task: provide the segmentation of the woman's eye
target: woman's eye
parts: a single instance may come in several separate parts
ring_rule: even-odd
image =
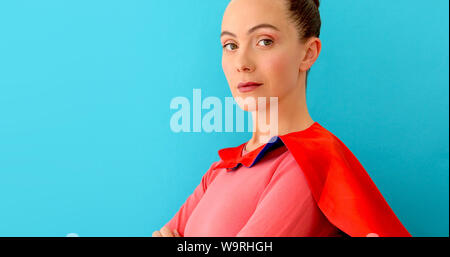
[[[258,44],[258,45],[267,46],[271,45],[273,42],[271,39],[263,39],[259,41]],[[263,42],[262,44],[260,43]]]
[[[222,47],[232,51],[233,50],[237,48],[237,46],[233,43],[228,43],[226,44]]]

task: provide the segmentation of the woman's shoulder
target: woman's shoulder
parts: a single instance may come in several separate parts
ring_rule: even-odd
[[[215,178],[219,173],[221,169],[217,169],[215,168],[223,162],[222,160],[217,160],[219,161],[213,161],[210,165],[206,172],[205,172],[203,176],[202,181],[204,184],[206,190],[207,185],[209,185]]]
[[[278,158],[278,162],[273,172],[271,181],[278,180],[285,184],[291,184],[295,188],[300,188],[299,185],[303,186],[307,184],[306,178],[302,169],[292,153],[288,150],[284,151]]]

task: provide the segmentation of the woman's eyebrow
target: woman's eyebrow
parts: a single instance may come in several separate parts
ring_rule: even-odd
[[[264,28],[270,28],[278,31],[280,30],[276,27],[270,24],[259,24],[248,30],[247,35],[248,35],[257,30],[257,29]],[[236,36],[235,34],[228,31],[223,31],[220,37],[224,36],[225,35],[229,35],[233,37],[237,37]]]

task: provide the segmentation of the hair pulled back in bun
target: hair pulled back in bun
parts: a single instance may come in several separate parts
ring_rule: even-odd
[[[298,33],[300,40],[304,41],[304,40],[314,36],[315,37],[320,37],[321,20],[319,11],[319,7],[320,3],[319,0],[284,0],[288,3],[289,16],[296,25],[298,29]]]

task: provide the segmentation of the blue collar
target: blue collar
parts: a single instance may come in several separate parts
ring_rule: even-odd
[[[284,144],[279,136],[274,136],[265,144],[249,152],[242,156],[243,149],[247,143],[244,143],[236,147],[225,148],[218,151],[219,156],[223,162],[218,165],[213,169],[223,168],[227,168],[228,171],[235,170],[239,167],[240,163],[241,164],[248,168],[252,167],[266,155],[270,151],[284,145]]]

